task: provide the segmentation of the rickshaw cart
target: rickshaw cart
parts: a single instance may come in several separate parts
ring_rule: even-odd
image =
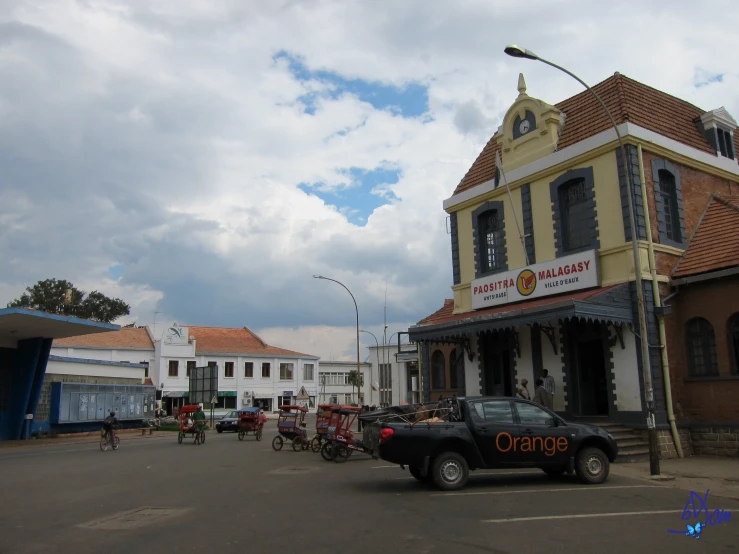
[[[260,419],[260,408],[256,407],[248,407],[238,410],[238,439],[241,441],[245,440],[244,439],[246,435],[253,434],[258,442],[262,440],[264,421]]]
[[[327,441],[321,449],[321,455],[327,461],[335,461],[339,463],[345,462],[354,450],[365,452],[363,441],[354,438],[354,432],[351,428],[358,416],[361,412],[361,408],[354,406],[340,406],[332,409],[332,413],[328,426]]]
[[[199,405],[184,405],[179,411],[178,420],[179,424],[178,443],[182,443],[186,435],[191,435],[194,440],[194,444],[199,445],[205,442],[205,425],[203,421],[194,421],[194,415],[198,409]],[[192,417],[193,421],[193,426],[187,426],[187,419]]]
[[[311,448],[313,452],[319,452],[322,446],[327,439],[326,438],[328,431],[328,424],[331,414],[331,409],[336,405],[328,404],[319,404],[318,406],[316,422],[316,435],[311,442]]]
[[[278,436],[273,439],[272,445],[273,449],[277,451],[281,450],[285,441],[292,441],[292,446],[294,451],[306,450],[310,447],[310,443],[307,439],[304,419],[308,409],[301,406],[291,405],[283,405],[279,407],[280,411],[278,422]]]

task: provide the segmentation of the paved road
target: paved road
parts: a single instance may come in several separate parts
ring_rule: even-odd
[[[345,464],[326,463],[315,453],[271,450],[272,431],[259,444],[251,437],[241,444],[233,434],[209,434],[205,445],[177,444],[175,435],[123,440],[120,451],[100,452],[95,444],[72,444],[0,450],[0,554],[52,553],[83,554],[149,552],[206,553],[285,552],[332,553],[473,553],[668,552],[672,554],[738,552],[739,515],[727,523],[707,528],[700,540],[668,533],[666,529],[684,529],[681,515],[689,494],[649,482],[614,476],[603,486],[584,486],[572,478],[552,481],[537,470],[476,473],[467,489],[458,493],[444,493],[419,485],[408,473],[357,453]],[[739,501],[708,497],[708,507],[739,511]],[[110,519],[123,512],[133,513],[123,520]],[[185,509],[163,516],[163,509]]]

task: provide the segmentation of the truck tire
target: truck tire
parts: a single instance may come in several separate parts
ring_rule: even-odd
[[[452,491],[461,489],[465,486],[469,476],[469,470],[468,465],[463,456],[455,452],[443,452],[434,459],[431,468],[431,477],[438,488],[445,491]]]
[[[579,451],[576,457],[575,464],[575,468],[577,475],[584,484],[598,484],[602,483],[607,479],[610,468],[610,463],[605,453],[598,448],[592,447],[586,447]]]
[[[432,482],[432,479],[430,475],[422,476],[420,468],[413,466],[408,466],[409,471],[412,476],[417,480],[422,483],[427,484]]]

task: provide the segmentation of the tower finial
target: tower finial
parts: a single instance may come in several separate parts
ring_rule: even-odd
[[[526,84],[523,73],[519,73],[518,86],[518,90],[520,95],[522,95],[526,94]]]

